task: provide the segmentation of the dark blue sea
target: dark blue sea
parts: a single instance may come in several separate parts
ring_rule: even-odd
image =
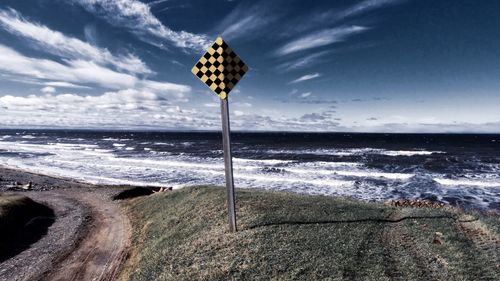
[[[399,198],[428,199],[466,208],[500,210],[500,135],[420,134],[362,134],[340,133],[232,133],[232,139],[236,188],[255,188],[332,196],[341,195],[371,201],[380,201]],[[182,187],[190,185],[213,184],[224,185],[221,137],[219,132],[129,132],[57,130],[0,130],[0,165],[19,168],[49,175],[69,177],[92,183],[145,185]]]

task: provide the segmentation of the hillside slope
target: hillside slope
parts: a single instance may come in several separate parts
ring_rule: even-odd
[[[218,187],[193,187],[129,200],[128,205],[134,229],[132,251],[120,280],[213,280],[242,279],[246,280],[293,279],[312,279],[329,278],[339,280],[498,280],[500,267],[499,256],[499,218],[464,214],[452,209],[408,208],[398,208],[376,203],[367,203],[337,198],[241,189],[237,190],[237,216],[240,231],[234,234],[226,232],[225,190]]]

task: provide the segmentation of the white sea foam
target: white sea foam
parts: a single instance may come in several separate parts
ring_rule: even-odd
[[[285,183],[297,184],[298,183],[321,186],[340,187],[350,186],[354,183],[352,181],[331,179],[326,180],[318,179],[307,179],[302,177],[292,178],[284,176],[272,176],[265,174],[245,174],[235,173],[235,177],[236,176],[241,179],[254,180],[262,182]]]
[[[380,154],[390,156],[408,156],[425,155],[429,155],[443,153],[445,152],[437,151],[410,151],[400,150],[398,151],[384,151],[380,152]]]
[[[269,150],[268,153],[275,154],[304,154],[319,155],[342,156],[352,156],[370,154],[376,154],[388,156],[407,156],[430,155],[434,154],[445,153],[440,151],[411,150],[390,150],[370,148],[352,148],[350,149],[318,149],[296,150]]]
[[[132,139],[124,138],[104,138],[101,140],[108,141],[116,141],[114,142],[121,141],[129,141]]]
[[[144,158],[145,159],[131,158],[124,158],[112,157],[108,159],[111,161],[131,163],[135,163],[139,165],[148,164],[146,165],[161,166],[165,166],[183,168],[190,168],[213,169],[222,169],[224,168],[223,164],[208,164],[192,162],[188,162],[178,161],[166,159],[159,160],[155,160]]]
[[[233,160],[233,162],[240,163],[251,163],[268,165],[272,165],[289,163],[295,162],[291,160],[287,160],[267,159],[262,159],[264,160],[256,159],[250,159],[238,158],[234,157]]]
[[[453,179],[437,178],[432,179],[442,185],[449,186],[462,186],[483,187],[500,187],[500,181],[487,181],[481,180],[459,179]]]
[[[415,175],[414,174],[396,173],[389,173],[381,172],[366,170],[348,171],[336,170],[321,170],[299,169],[285,169],[288,171],[299,174],[313,174],[330,175],[334,176],[338,175],[343,176],[365,178],[383,178],[395,180],[407,180]]]
[[[98,145],[90,144],[84,144],[66,143],[48,143],[48,145],[67,148],[71,149],[88,148],[98,148]],[[42,146],[44,145],[40,145],[38,146]]]
[[[127,145],[125,144],[117,143],[113,143],[113,146],[116,147],[121,148],[119,147],[124,147]]]
[[[154,145],[160,145],[169,146],[173,146],[175,145],[171,143],[161,142],[155,142]]]

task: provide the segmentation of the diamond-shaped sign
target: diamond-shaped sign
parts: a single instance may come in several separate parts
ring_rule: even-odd
[[[224,41],[221,37],[218,37],[214,43],[192,69],[192,73],[198,77],[203,82],[222,99],[226,99],[229,93],[241,79],[248,70],[248,67]]]

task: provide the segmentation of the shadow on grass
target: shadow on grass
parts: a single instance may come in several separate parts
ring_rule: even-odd
[[[31,244],[35,243],[45,235],[47,234],[48,228],[55,222],[55,214],[51,208],[28,199],[18,206],[15,206],[10,209],[8,215],[0,219],[0,263],[16,255],[29,248]]]
[[[457,220],[457,217],[442,215],[444,216],[408,216],[396,219],[367,218],[362,219],[344,220],[332,220],[310,221],[290,221],[274,222],[264,223],[256,225],[250,226],[246,229],[252,229],[269,226],[292,225],[310,225],[333,224],[344,224],[367,223],[398,223],[406,220],[421,219],[442,219]]]

